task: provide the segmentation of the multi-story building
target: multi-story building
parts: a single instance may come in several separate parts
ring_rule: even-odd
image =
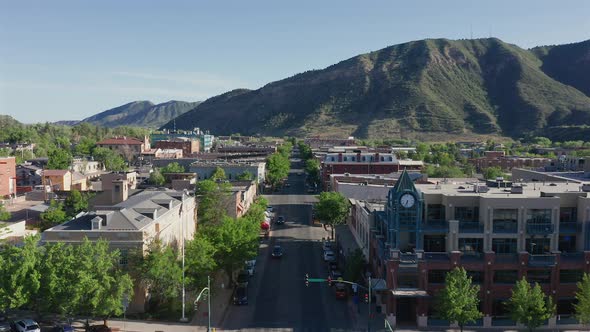
[[[462,183],[450,181],[433,184],[414,184],[405,171],[394,187],[389,191],[384,212],[374,212],[370,244],[370,265],[375,277],[385,279],[388,287],[378,296],[391,323],[410,322],[424,327],[437,324],[433,297],[444,285],[445,274],[456,266],[464,267],[475,283],[480,285],[481,309],[485,316],[477,324],[486,327],[516,325],[509,320],[504,303],[511,295],[511,290],[516,281],[524,277],[531,282],[538,282],[546,293],[554,298],[561,320],[549,319],[549,326],[569,323],[576,285],[584,272],[590,272],[590,201],[590,186],[570,183],[522,183],[517,186],[509,182],[478,183],[474,182]]]
[[[142,153],[151,150],[150,142],[147,136],[142,140],[135,138],[123,136],[121,137],[117,137],[105,139],[101,141],[96,143],[97,146],[114,150],[120,153],[126,160],[130,161],[136,159]]]
[[[43,233],[43,243],[61,243],[77,244],[85,238],[94,241],[101,239],[107,240],[113,250],[119,250],[121,254],[119,264],[128,265],[128,254],[133,250],[140,250],[145,252],[149,244],[156,240],[160,240],[163,245],[182,245],[183,239],[191,240],[196,229],[196,203],[195,198],[188,195],[183,191],[159,190],[147,190],[132,196],[128,196],[129,191],[126,181],[122,179],[113,181],[112,204],[100,206],[95,206],[93,210],[81,216],[49,229]],[[148,294],[146,289],[139,284],[134,287],[134,295],[128,309],[131,312],[143,312],[145,308],[146,298]]]
[[[265,178],[266,163],[262,162],[231,162],[213,161],[211,162],[195,162],[190,165],[189,172],[193,173],[197,173],[199,180],[210,178],[214,171],[219,167],[223,169],[228,180],[236,180],[238,176],[248,171],[252,176],[254,181],[259,184],[264,182]]]
[[[321,164],[321,170],[322,182],[325,189],[329,189],[330,174],[387,174],[399,171],[400,169],[415,170],[420,170],[422,167],[422,162],[406,162],[402,169],[399,161],[393,153],[364,152],[359,151],[355,152],[337,152],[324,154]]]
[[[159,140],[154,143],[154,148],[159,149],[181,149],[184,156],[189,156],[200,152],[200,140],[192,138],[182,137],[178,137],[167,140]]]
[[[150,137],[151,140],[154,144],[159,141],[171,140],[179,138],[184,139],[195,140],[199,140],[199,148],[200,152],[209,152],[213,146],[214,140],[214,136],[202,131],[197,128],[196,127],[194,131],[166,133],[155,134],[151,134]]]
[[[481,172],[490,167],[499,167],[504,170],[510,170],[513,168],[541,168],[548,164],[550,164],[552,160],[550,158],[540,157],[530,157],[508,156],[505,155],[504,151],[484,151],[484,157],[469,159],[469,162],[475,167],[477,172]]]
[[[0,157],[0,198],[9,197],[15,197],[17,188],[16,179],[17,179],[16,172],[16,161],[15,157]]]

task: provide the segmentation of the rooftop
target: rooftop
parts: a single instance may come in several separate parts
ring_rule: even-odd
[[[108,138],[96,143],[98,145],[139,145],[143,144],[143,142],[135,138],[129,137],[115,137],[113,138]]]

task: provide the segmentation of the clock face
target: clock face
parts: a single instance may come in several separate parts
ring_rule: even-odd
[[[412,207],[415,203],[415,199],[413,195],[409,194],[405,194],[401,196],[400,201],[401,205],[406,208],[408,208]]]

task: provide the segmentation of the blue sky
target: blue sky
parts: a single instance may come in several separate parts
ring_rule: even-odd
[[[493,36],[522,47],[575,42],[590,39],[590,1],[501,0],[487,1],[349,1],[345,0],[251,1],[151,1],[147,0],[53,1],[0,0],[0,114],[8,114],[25,123],[64,120],[77,120],[134,100],[150,100],[157,103],[172,100],[198,101],[237,88],[256,89],[269,82],[287,77],[306,70],[319,69],[361,53],[412,40],[443,37],[452,39],[469,38],[472,30],[474,38]]]

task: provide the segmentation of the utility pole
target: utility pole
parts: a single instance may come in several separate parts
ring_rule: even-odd
[[[367,327],[367,331],[370,332],[371,310],[371,296],[372,298],[371,289],[371,278],[370,273],[369,271],[368,280],[368,314]]]

